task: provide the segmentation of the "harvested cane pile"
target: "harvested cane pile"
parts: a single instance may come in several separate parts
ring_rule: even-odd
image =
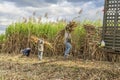
[[[46,48],[48,48],[53,52],[51,53],[55,53],[54,50],[54,48],[51,43],[50,43],[46,40],[44,40],[44,44]],[[33,43],[37,44],[39,39],[39,38],[35,36],[31,36],[30,39]],[[37,48],[37,45],[36,46]]]
[[[96,54],[98,47],[99,37],[101,37],[96,35],[96,31],[95,26],[87,24],[88,25],[84,25],[84,29],[86,30],[86,34],[84,42],[83,54],[83,58],[86,59],[94,59],[94,56],[97,56],[95,57],[100,56]]]
[[[93,60],[91,59],[98,60],[102,60],[111,61],[115,61],[119,62],[120,60],[120,55],[111,53],[104,52],[103,48],[100,48],[99,46],[101,38],[101,34],[99,29],[98,31],[95,27],[95,26],[88,24],[86,25],[84,25],[84,29],[86,30],[86,36],[84,42],[83,49],[82,53],[83,51],[83,58],[85,59],[89,59]]]
[[[54,45],[55,51],[57,55],[63,53],[64,53],[64,48],[65,50],[64,43],[64,37],[65,31],[66,29],[70,31],[73,31],[76,26],[77,28],[77,26],[76,22],[72,21],[68,23],[65,27],[65,28],[58,32],[56,36],[54,41]]]

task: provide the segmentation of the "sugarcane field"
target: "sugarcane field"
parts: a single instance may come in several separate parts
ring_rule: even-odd
[[[91,0],[51,0],[37,0],[39,1],[31,0],[1,0],[0,3],[0,61],[0,80],[120,80],[120,0],[97,0],[99,1]]]

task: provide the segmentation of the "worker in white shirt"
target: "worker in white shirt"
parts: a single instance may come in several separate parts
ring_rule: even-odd
[[[43,39],[39,39],[38,42],[38,57],[41,61],[42,59],[44,48],[44,40]]]

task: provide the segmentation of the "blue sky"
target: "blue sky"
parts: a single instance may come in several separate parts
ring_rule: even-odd
[[[5,28],[2,27],[5,26],[6,26],[12,23],[13,22],[19,21],[20,20],[24,17],[30,17],[34,11],[35,13],[36,11],[36,18],[38,17],[42,17],[46,13],[48,13],[48,16],[49,20],[54,21],[57,19],[55,18],[62,19],[67,18],[65,19],[70,20],[76,16],[77,16],[79,11],[82,10],[82,14],[80,14],[80,20],[87,19],[95,20],[98,19],[102,19],[103,17],[103,12],[102,12],[104,4],[104,0],[0,0],[0,34],[2,30],[3,32]],[[43,18],[44,21],[44,17]]]

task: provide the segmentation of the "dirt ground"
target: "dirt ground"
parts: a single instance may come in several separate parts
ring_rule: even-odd
[[[43,60],[41,61],[38,60],[37,56],[31,57],[21,57],[21,55],[16,55],[4,54],[0,54],[0,80],[120,80],[120,63],[109,62],[101,61],[93,61],[78,59],[74,58],[70,56],[66,61],[63,57],[64,56],[56,57],[43,57]]]

